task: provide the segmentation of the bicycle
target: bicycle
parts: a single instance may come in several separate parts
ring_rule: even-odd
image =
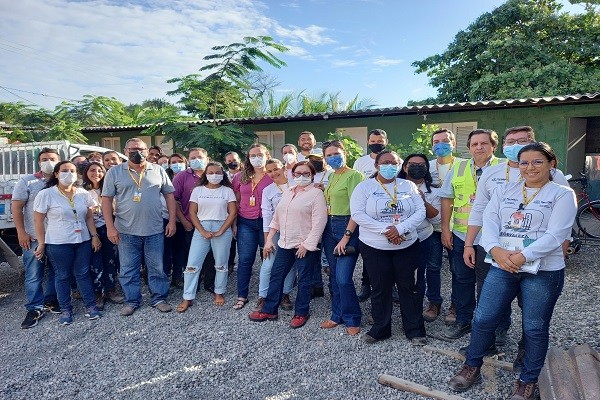
[[[581,173],[581,178],[577,179],[570,179],[569,182],[578,183],[581,185],[581,191],[578,195],[578,204],[581,203],[577,211],[575,220],[581,234],[582,232],[585,238],[600,239],[600,200],[590,200],[587,190],[589,183],[585,174]]]

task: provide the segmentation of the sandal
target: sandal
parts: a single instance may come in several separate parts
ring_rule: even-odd
[[[222,294],[214,294],[214,304],[217,306],[223,306],[225,302],[225,300]]]
[[[238,310],[240,310],[245,307],[245,305],[250,301],[246,298],[237,298],[236,302],[233,306],[233,309]]]
[[[190,300],[184,300],[177,306],[176,310],[177,312],[182,313],[186,311],[187,309],[193,305],[193,302]]]

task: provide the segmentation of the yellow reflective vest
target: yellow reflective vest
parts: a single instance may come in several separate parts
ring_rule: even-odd
[[[452,184],[454,192],[453,217],[453,230],[464,233],[467,233],[468,220],[475,197],[477,187],[474,174],[473,159],[463,160],[452,168]],[[489,162],[489,167],[497,164],[502,160],[493,155]]]

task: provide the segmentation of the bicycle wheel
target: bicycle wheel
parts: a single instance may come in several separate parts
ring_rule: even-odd
[[[596,200],[586,204],[582,205],[578,210],[576,216],[576,222],[580,230],[587,236],[593,238],[600,238],[600,200]]]

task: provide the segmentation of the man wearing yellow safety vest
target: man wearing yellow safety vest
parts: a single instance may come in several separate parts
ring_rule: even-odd
[[[475,270],[465,264],[463,257],[469,215],[475,199],[478,181],[485,168],[498,164],[501,160],[493,156],[498,144],[498,135],[494,130],[476,129],[468,134],[467,146],[472,158],[454,164],[451,173],[446,179],[440,192],[442,199],[442,244],[449,249],[452,249],[453,266],[452,291],[456,309],[456,321],[447,327],[445,336],[451,339],[457,339],[471,331],[471,322],[476,303],[475,296],[475,287],[476,279]],[[472,246],[478,243],[480,234],[478,235]],[[451,219],[453,223],[452,230],[450,226]]]

